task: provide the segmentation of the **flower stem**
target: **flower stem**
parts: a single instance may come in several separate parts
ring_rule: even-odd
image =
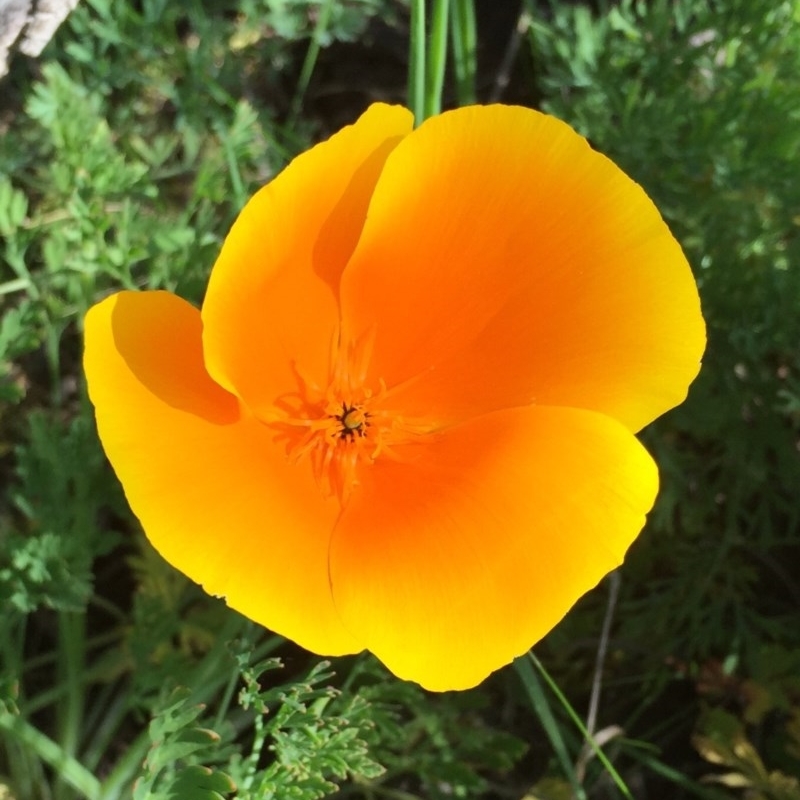
[[[447,43],[448,21],[450,5],[449,0],[434,0],[431,32],[428,51],[427,76],[424,111],[426,118],[441,113],[442,95],[447,54]]]
[[[586,800],[586,792],[577,780],[568,749],[560,728],[553,714],[549,701],[533,667],[525,658],[519,658],[514,661],[514,666],[518,674],[536,715],[544,730],[567,778],[571,785],[573,797],[577,800]]]
[[[569,702],[556,683],[532,651],[527,654],[531,661],[582,735],[606,770],[623,796],[628,800],[633,800],[630,791],[619,774],[595,740],[582,721],[580,717]]]
[[[411,18],[408,89],[408,106],[414,115],[415,125],[421,124],[425,117],[425,73],[426,61],[425,10],[425,0],[411,0]]]
[[[452,7],[450,19],[457,101],[459,106],[474,104],[476,100],[476,74],[477,68],[476,57],[477,45],[476,22],[474,0],[454,0]]]
[[[61,611],[58,618],[59,628],[59,671],[60,682],[65,686],[66,691],[58,706],[59,742],[66,756],[73,757],[77,755],[84,710],[85,648],[85,615],[72,611]]]
[[[21,745],[37,755],[42,761],[50,765],[63,783],[72,787],[88,800],[97,800],[101,797],[100,782],[76,759],[70,755],[58,744],[21,717],[0,710],[0,729]]]

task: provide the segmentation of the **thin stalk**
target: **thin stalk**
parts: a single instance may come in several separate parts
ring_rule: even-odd
[[[586,727],[591,737],[595,733],[604,666],[613,618],[620,587],[620,578],[617,570],[609,574],[609,592],[596,659],[589,706],[587,714]]]
[[[231,143],[230,137],[220,129],[219,134],[223,147],[230,176],[233,193],[237,209],[242,209],[247,199],[247,196],[241,176],[235,151]]]
[[[221,726],[228,715],[235,691],[239,684],[240,679],[240,675],[238,671],[231,671],[230,677],[225,687],[211,729],[216,730]]]
[[[455,76],[457,101],[459,106],[469,105],[476,103],[477,38],[474,0],[454,0],[451,10],[450,20],[451,24],[450,29],[453,52],[453,60]]]
[[[131,797],[131,785],[136,777],[140,773],[144,759],[151,745],[149,729],[145,729],[127,748],[123,755],[99,787],[98,796],[100,800],[119,800]]]
[[[539,672],[570,718],[586,740],[599,760],[610,775],[618,789],[627,800],[633,800],[632,795],[621,777],[593,737],[586,728],[579,716],[560,689],[533,652],[529,652],[528,657]]]
[[[129,698],[125,691],[120,691],[120,685],[106,684],[93,700],[93,707],[89,716],[86,721],[86,728],[92,732],[91,739],[82,753],[82,761],[87,768],[94,770],[108,752],[129,710]]]
[[[321,4],[319,14],[301,70],[294,96],[292,102],[288,119],[289,126],[293,127],[299,116],[303,101],[311,79],[322,46],[321,42],[327,31],[331,16],[333,5],[333,0],[325,0]]]
[[[520,14],[499,69],[497,73],[490,97],[490,102],[495,103],[500,101],[509,83],[512,69],[522,42],[532,25],[534,19],[531,12],[523,8]]]
[[[12,738],[32,752],[42,761],[50,765],[61,780],[81,794],[87,800],[101,800],[100,783],[95,776],[73,757],[67,754],[63,748],[20,716],[0,711],[0,730],[6,731]]]
[[[426,76],[426,47],[425,24],[426,13],[425,6],[425,0],[411,0],[410,42],[408,86],[408,106],[414,115],[415,125],[419,125],[425,118]]]
[[[643,753],[638,759],[646,768],[681,787],[686,792],[692,796],[706,800],[719,800],[720,796],[715,789],[706,787],[654,757]]]
[[[586,794],[576,777],[571,757],[565,741],[540,682],[530,663],[523,658],[519,658],[513,663],[527,693],[537,717],[542,725],[565,774],[571,785],[573,796],[579,800],[586,800]]]
[[[44,345],[50,374],[51,392],[51,401],[54,408],[59,409],[63,403],[62,381],[60,375],[61,351],[61,336],[63,332],[63,326],[52,319],[46,333]]]
[[[63,611],[59,613],[59,678],[61,683],[66,686],[66,694],[58,708],[59,720],[59,738],[61,747],[68,756],[77,755],[82,725],[84,702],[85,632],[85,617],[81,612]]]
[[[595,737],[600,698],[602,687],[603,672],[614,612],[619,592],[620,580],[618,571],[613,571],[609,576],[609,595],[598,647],[589,705],[586,721],[586,727],[589,737]],[[576,763],[576,773],[581,783],[584,778],[587,765],[592,755],[590,740],[586,740]]]
[[[427,75],[424,112],[426,118],[441,113],[443,88],[447,54],[449,0],[434,0],[430,39],[428,47]]]
[[[219,703],[212,729],[216,730],[226,719],[232,723],[232,715],[237,712],[237,709],[230,710],[235,691],[240,684],[241,674],[237,669],[231,672],[230,678],[223,691],[222,697]],[[254,662],[261,661],[287,641],[282,637],[277,635],[271,635],[260,644],[253,647],[252,658]],[[242,640],[251,641],[254,635],[255,626],[251,623],[247,623],[241,635]],[[234,729],[237,729],[237,724],[233,723]]]
[[[30,715],[59,702],[65,703],[70,690],[70,686],[59,683],[52,687],[44,690],[25,700],[25,713]],[[81,677],[84,686],[104,680],[108,672],[108,666],[101,662],[85,669]]]
[[[0,652],[3,656],[3,673],[5,680],[13,677],[17,682],[24,671],[24,653],[28,616],[12,617],[10,612],[6,612],[7,620],[0,628]]]
[[[31,657],[24,662],[24,671],[28,673],[38,669],[50,667],[59,660],[60,654],[56,651],[50,651]],[[121,639],[121,634],[119,630],[112,630],[86,639],[86,652],[106,646]]]
[[[229,674],[233,667],[233,658],[229,646],[230,641],[241,636],[243,629],[249,624],[245,619],[237,614],[228,614],[222,629],[218,632],[213,645],[193,671],[184,677],[186,684],[192,689],[191,702],[208,704],[219,690],[228,682]]]

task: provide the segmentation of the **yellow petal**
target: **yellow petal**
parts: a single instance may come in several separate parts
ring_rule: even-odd
[[[527,650],[564,616],[575,601],[622,561],[625,552],[640,531],[657,492],[657,471],[651,458],[628,430],[609,417],[580,409],[533,407],[496,412],[452,429],[430,444],[398,448],[394,459],[381,459],[362,474],[362,482],[333,534],[330,569],[334,599],[345,625],[396,674],[433,690],[466,689]]]
[[[434,419],[443,425],[493,410],[532,403],[578,407],[609,414],[634,431],[681,401],[698,370],[705,340],[696,287],[686,260],[656,209],[640,187],[564,123],[534,111],[516,107],[468,107],[430,119],[401,142],[389,156],[374,191],[362,237],[342,277],[342,320],[351,339],[375,331],[370,380],[376,386],[383,380],[389,390],[385,405],[406,415]]]
[[[388,154],[411,128],[412,118],[406,109],[378,104],[371,106],[357,122],[298,157],[248,202],[228,234],[211,276],[203,308],[205,360],[210,373],[218,383],[241,397],[256,414],[269,416],[277,396],[296,388],[296,369],[312,384],[326,385],[331,344],[338,331],[338,280],[361,232],[372,190]]]
[[[224,596],[231,607],[311,650],[328,655],[355,652],[362,648],[341,625],[330,596],[327,568],[328,541],[339,509],[335,502],[322,500],[309,469],[289,464],[273,432],[243,410],[238,400],[210,379],[203,364],[200,313],[185,302],[165,292],[140,293],[124,292],[104,300],[87,313],[84,365],[102,444],[150,541],[169,562],[213,594]]]

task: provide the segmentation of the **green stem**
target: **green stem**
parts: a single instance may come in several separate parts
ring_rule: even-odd
[[[141,771],[143,762],[151,744],[149,729],[145,729],[128,748],[105,779],[99,789],[99,800],[118,800],[131,797],[131,785],[136,777]]]
[[[301,70],[296,89],[292,102],[288,120],[288,127],[293,128],[299,116],[302,104],[312,76],[322,46],[321,42],[328,28],[333,6],[333,0],[325,0],[321,5],[319,14]]]
[[[88,800],[101,800],[100,783],[93,774],[55,742],[19,716],[0,711],[0,729],[10,734],[17,742],[31,750],[42,761],[50,765],[64,783],[68,784]]]
[[[513,663],[527,693],[534,711],[542,726],[560,763],[565,775],[571,784],[573,795],[578,800],[586,800],[586,794],[583,788],[578,782],[569,752],[558,724],[551,710],[549,703],[538,678],[530,663],[523,658],[519,658]]]
[[[431,33],[428,52],[428,65],[424,113],[426,118],[439,114],[442,106],[442,92],[443,88],[447,54],[447,40],[449,9],[450,5],[449,0],[434,0]]]
[[[70,686],[59,681],[55,686],[41,691],[34,696],[26,699],[24,709],[26,714],[30,715],[56,703],[68,704],[68,698],[70,690]],[[84,685],[88,685],[105,680],[108,673],[108,665],[101,662],[95,664],[84,671],[81,678]]]
[[[229,713],[234,694],[239,684],[240,677],[238,671],[231,671],[230,677],[224,689],[212,727],[213,730],[217,730],[224,722]]]
[[[476,100],[477,44],[476,22],[474,0],[454,0],[451,13],[451,35],[457,99],[459,106],[474,104]]]
[[[60,375],[61,351],[61,336],[63,332],[63,325],[52,318],[46,332],[44,344],[50,376],[51,392],[51,402],[55,409],[61,408],[63,401],[63,394],[62,390],[63,382]]]
[[[218,133],[223,146],[230,177],[235,202],[239,210],[243,207],[247,199],[247,194],[245,190],[238,164],[237,158],[230,138],[224,130],[220,129]]]
[[[122,724],[130,710],[130,699],[128,695],[119,685],[107,684],[92,698],[92,709],[86,720],[86,728],[92,732],[90,741],[82,752],[82,760],[88,769],[95,770],[103,758],[109,751],[119,731]]]
[[[627,800],[634,800],[623,780],[581,720],[579,716],[555,682],[535,655],[530,651],[528,655],[530,659],[573,722],[614,781],[618,789]]]
[[[227,614],[225,623],[215,638],[214,644],[191,674],[185,676],[186,685],[190,687],[192,702],[208,704],[219,690],[228,682],[230,672],[233,668],[233,659],[229,647],[230,641],[241,636],[243,630],[249,622],[237,614]]]
[[[29,673],[39,669],[50,667],[61,658],[59,651],[49,651],[32,657],[24,661],[24,670]],[[95,636],[87,639],[85,645],[87,652],[93,650],[105,647],[116,642],[121,638],[121,631],[116,629]]]
[[[66,691],[57,706],[57,725],[59,744],[65,757],[72,758],[76,756],[79,748],[84,709],[85,653],[85,616],[82,612],[60,611],[58,618],[59,637],[58,682]],[[55,798],[72,797],[70,792],[64,793],[63,789],[69,781],[65,775],[58,773]]]
[[[78,750],[83,714],[83,701],[85,641],[85,617],[81,612],[61,611],[59,615],[59,645],[60,655],[59,660],[60,682],[66,686],[66,694],[59,707],[59,737],[61,746],[69,756],[74,756]]]
[[[425,118],[425,90],[426,84],[425,73],[426,69],[425,0],[411,0],[410,46],[409,61],[408,92],[408,105],[414,115],[415,125],[419,125]]]

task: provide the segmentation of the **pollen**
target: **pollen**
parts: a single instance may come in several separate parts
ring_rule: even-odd
[[[343,506],[359,485],[359,476],[380,457],[398,459],[397,446],[419,441],[429,435],[427,429],[412,423],[387,409],[385,401],[387,394],[386,388],[380,380],[376,388],[367,384],[366,376],[372,338],[368,337],[354,345],[342,346],[337,342],[331,350],[331,364],[327,384],[322,386],[302,374],[298,367],[294,366],[296,390],[283,395],[276,401],[277,418],[269,423],[276,432],[276,439],[285,442],[288,461],[299,466],[310,464],[318,487],[324,495],[336,497]]]
[[[335,418],[341,423],[340,438],[353,438],[357,435],[363,437],[369,424],[369,414],[358,406],[349,407],[343,403],[341,415]]]

